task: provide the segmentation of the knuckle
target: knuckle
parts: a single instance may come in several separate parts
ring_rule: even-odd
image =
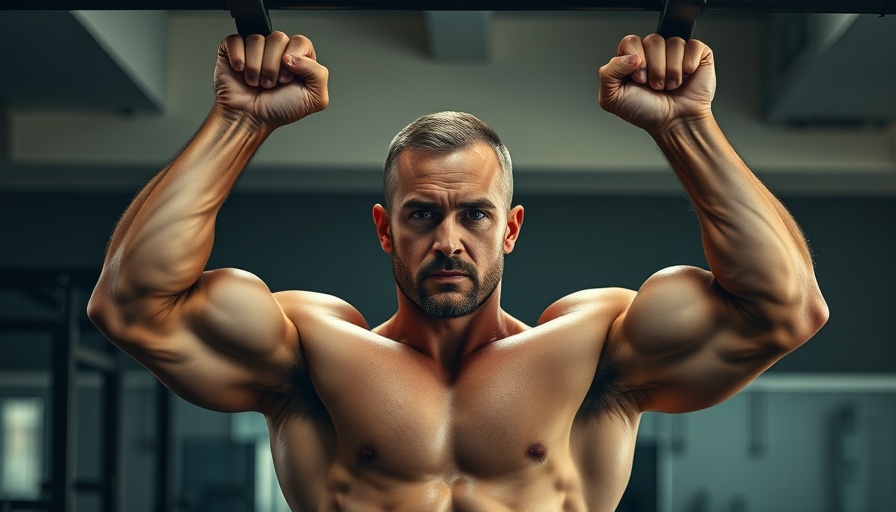
[[[253,34],[245,38],[246,43],[255,45],[256,44],[263,44],[265,40],[264,36],[263,36],[259,34]]]
[[[641,40],[639,36],[633,34],[629,34],[622,38],[622,42],[625,43],[636,43],[640,41]]]
[[[644,43],[652,45],[654,44],[658,44],[666,41],[661,35],[653,33],[647,36],[643,39]]]
[[[289,37],[285,33],[281,31],[275,31],[266,37],[268,42],[274,42],[281,43],[289,41]]]
[[[666,43],[669,44],[676,45],[685,46],[686,42],[683,38],[676,36],[666,39]]]

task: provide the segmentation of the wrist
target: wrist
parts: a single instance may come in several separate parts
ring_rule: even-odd
[[[245,133],[251,139],[256,139],[259,144],[263,142],[276,128],[268,123],[263,122],[247,112],[228,108],[216,103],[213,107],[208,117],[207,121],[216,125],[221,129],[229,131],[234,130]]]
[[[645,129],[659,145],[674,139],[684,136],[689,136],[696,133],[705,133],[710,130],[719,128],[710,109],[697,115],[677,117],[667,122],[661,124],[651,129]]]

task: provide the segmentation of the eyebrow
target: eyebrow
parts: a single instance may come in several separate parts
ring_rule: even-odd
[[[497,208],[494,203],[487,199],[483,198],[471,201],[458,203],[462,209],[473,209],[492,210],[496,210]]]
[[[402,209],[426,209],[433,210],[438,209],[439,204],[433,201],[416,198],[412,198],[405,201],[401,206]],[[458,205],[461,209],[471,209],[496,210],[497,208],[493,202],[485,198],[480,198],[469,201],[460,202]]]

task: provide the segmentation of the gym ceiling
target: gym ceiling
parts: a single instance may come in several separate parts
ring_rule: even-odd
[[[461,1],[318,0],[313,5],[282,0],[253,1],[197,0],[136,0],[127,2],[128,10],[119,10],[122,3],[108,0],[5,0],[0,7],[0,42],[6,50],[6,78],[0,81],[0,105],[5,105],[6,119],[0,131],[7,139],[4,163],[0,163],[0,189],[57,189],[70,186],[81,189],[131,188],[155,166],[151,157],[121,156],[115,152],[76,150],[67,165],[62,134],[82,122],[87,137],[100,117],[113,117],[112,123],[147,124],[134,133],[151,130],[152,119],[177,115],[180,103],[194,101],[179,94],[171,63],[183,49],[176,47],[172,26],[218,19],[235,32],[234,21],[268,12],[274,29],[288,31],[304,19],[332,24],[342,16],[364,19],[380,27],[418,25],[419,37],[403,37],[402,43],[417,56],[419,69],[474,71],[496,66],[513,52],[495,25],[517,22],[550,24],[544,34],[563,33],[565,23],[573,30],[584,20],[593,20],[598,31],[617,23],[643,33],[653,31],[666,4],[651,0]],[[750,90],[741,92],[720,73],[719,97],[730,92],[750,97],[730,97],[724,102],[749,104],[752,131],[765,134],[753,143],[747,128],[733,130],[749,134],[731,139],[749,150],[787,151],[767,142],[777,136],[802,141],[785,144],[795,151],[794,163],[759,156],[757,171],[788,191],[810,193],[850,192],[896,194],[896,21],[896,2],[851,0],[710,0],[699,5],[700,15],[693,35],[715,46],[737,46],[731,41],[720,44],[729,23],[752,26],[756,38],[743,43],[757,45],[761,67],[743,73],[762,76]],[[508,118],[509,145],[515,154],[522,190],[556,187],[556,191],[668,191],[676,186],[666,177],[644,188],[639,172],[653,173],[654,156],[631,165],[636,178],[616,176],[623,160],[606,159],[606,164],[586,165],[587,159],[566,161],[549,149],[528,157],[530,142]],[[292,161],[275,148],[257,164],[272,175],[248,183],[260,189],[275,187],[345,191],[374,189],[378,186],[377,151],[358,142],[360,156],[347,158],[310,155],[308,160]],[[563,59],[580,61],[596,70],[593,49],[563,48]],[[110,180],[107,171],[96,171],[93,167],[122,167],[132,169],[133,178],[118,176]],[[833,166],[813,174],[811,157],[801,155],[821,154]],[[377,135],[376,148],[397,128],[390,123]],[[378,129],[371,117],[389,117],[373,112],[364,119],[366,133]],[[64,166],[88,169],[77,179],[59,169]],[[343,168],[348,173],[338,179],[325,176],[331,166]],[[581,130],[590,129],[574,119],[558,121]],[[826,155],[832,147],[842,147],[843,155]],[[345,126],[348,120],[334,121],[325,126]],[[557,160],[559,172],[545,169]],[[162,165],[171,153],[157,155]],[[42,142],[36,133],[53,135]],[[202,117],[188,121],[194,129]],[[483,117],[493,124],[498,114]],[[607,133],[620,128],[610,123]]]

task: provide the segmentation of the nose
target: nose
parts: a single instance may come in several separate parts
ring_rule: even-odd
[[[440,222],[436,230],[433,246],[433,251],[441,253],[445,256],[453,256],[461,253],[463,245],[460,239],[461,230],[453,219],[446,218]]]

